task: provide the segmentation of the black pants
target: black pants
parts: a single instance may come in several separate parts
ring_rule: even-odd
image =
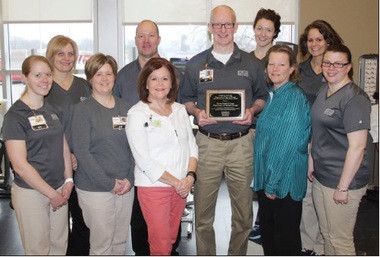
[[[300,222],[302,214],[302,201],[293,201],[289,194],[285,198],[272,200],[266,197],[265,193],[262,190],[258,192],[260,224],[262,245],[263,247],[264,255],[277,256],[281,255],[296,256],[301,254]]]
[[[72,230],[69,229],[69,233],[68,246],[66,255],[75,256],[88,256],[89,254],[90,245],[89,240],[90,232],[84,221],[82,211],[79,206],[78,199],[75,188],[74,186],[70,197],[68,203],[69,215],[69,219],[71,216],[72,222]],[[69,225],[70,227],[70,222]]]
[[[150,256],[150,251],[148,239],[148,234],[147,225],[144,218],[139,202],[137,194],[137,188],[135,185],[135,195],[133,205],[131,220],[131,231],[132,247],[135,255],[144,256]],[[176,250],[179,244],[181,237],[181,223],[179,229],[176,242],[173,245],[171,255],[179,255]]]

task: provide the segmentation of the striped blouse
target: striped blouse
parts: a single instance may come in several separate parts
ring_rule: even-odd
[[[255,140],[254,145],[254,191],[264,190],[266,193],[275,195],[281,199],[290,194],[291,198],[296,201],[301,201],[305,195],[307,182],[308,145],[311,129],[310,107],[307,98],[302,90],[296,82],[288,82],[276,90],[270,89],[270,97],[260,115],[257,123]]]

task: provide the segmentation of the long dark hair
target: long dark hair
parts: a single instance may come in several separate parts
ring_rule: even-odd
[[[343,44],[344,42],[342,38],[340,36],[327,21],[321,20],[315,20],[310,24],[306,27],[303,33],[300,37],[299,42],[300,50],[302,57],[305,57],[308,53],[307,40],[308,42],[308,34],[311,29],[318,29],[318,30],[323,36],[328,45]]]

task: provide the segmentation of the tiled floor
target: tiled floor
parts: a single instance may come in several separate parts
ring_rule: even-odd
[[[355,243],[359,254],[364,254],[374,256],[379,256],[379,211],[378,190],[371,190],[363,199],[359,211],[357,223],[355,229]],[[9,207],[9,198],[1,195],[0,200],[0,255],[22,255],[23,253],[14,212]],[[215,227],[217,246],[217,255],[226,255],[228,246],[230,231],[230,217],[231,213],[229,199],[226,185],[223,183],[219,192],[219,196],[216,210]],[[191,238],[183,237],[178,250],[181,255],[196,255],[195,242],[195,236],[193,233]],[[262,255],[263,251],[260,245],[249,241],[248,251],[248,255]],[[128,242],[126,255],[134,255],[132,249],[130,239]],[[256,202],[254,202],[254,211],[257,210]]]

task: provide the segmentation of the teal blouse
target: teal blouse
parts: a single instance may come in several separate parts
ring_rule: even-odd
[[[281,199],[285,197],[290,193],[291,198],[296,201],[300,201],[305,197],[307,182],[308,152],[308,143],[310,138],[311,126],[310,107],[307,98],[302,90],[296,82],[288,82],[276,90],[270,88],[270,97],[267,102],[257,121],[256,134],[254,145],[254,191],[264,190],[266,193],[275,195]]]

